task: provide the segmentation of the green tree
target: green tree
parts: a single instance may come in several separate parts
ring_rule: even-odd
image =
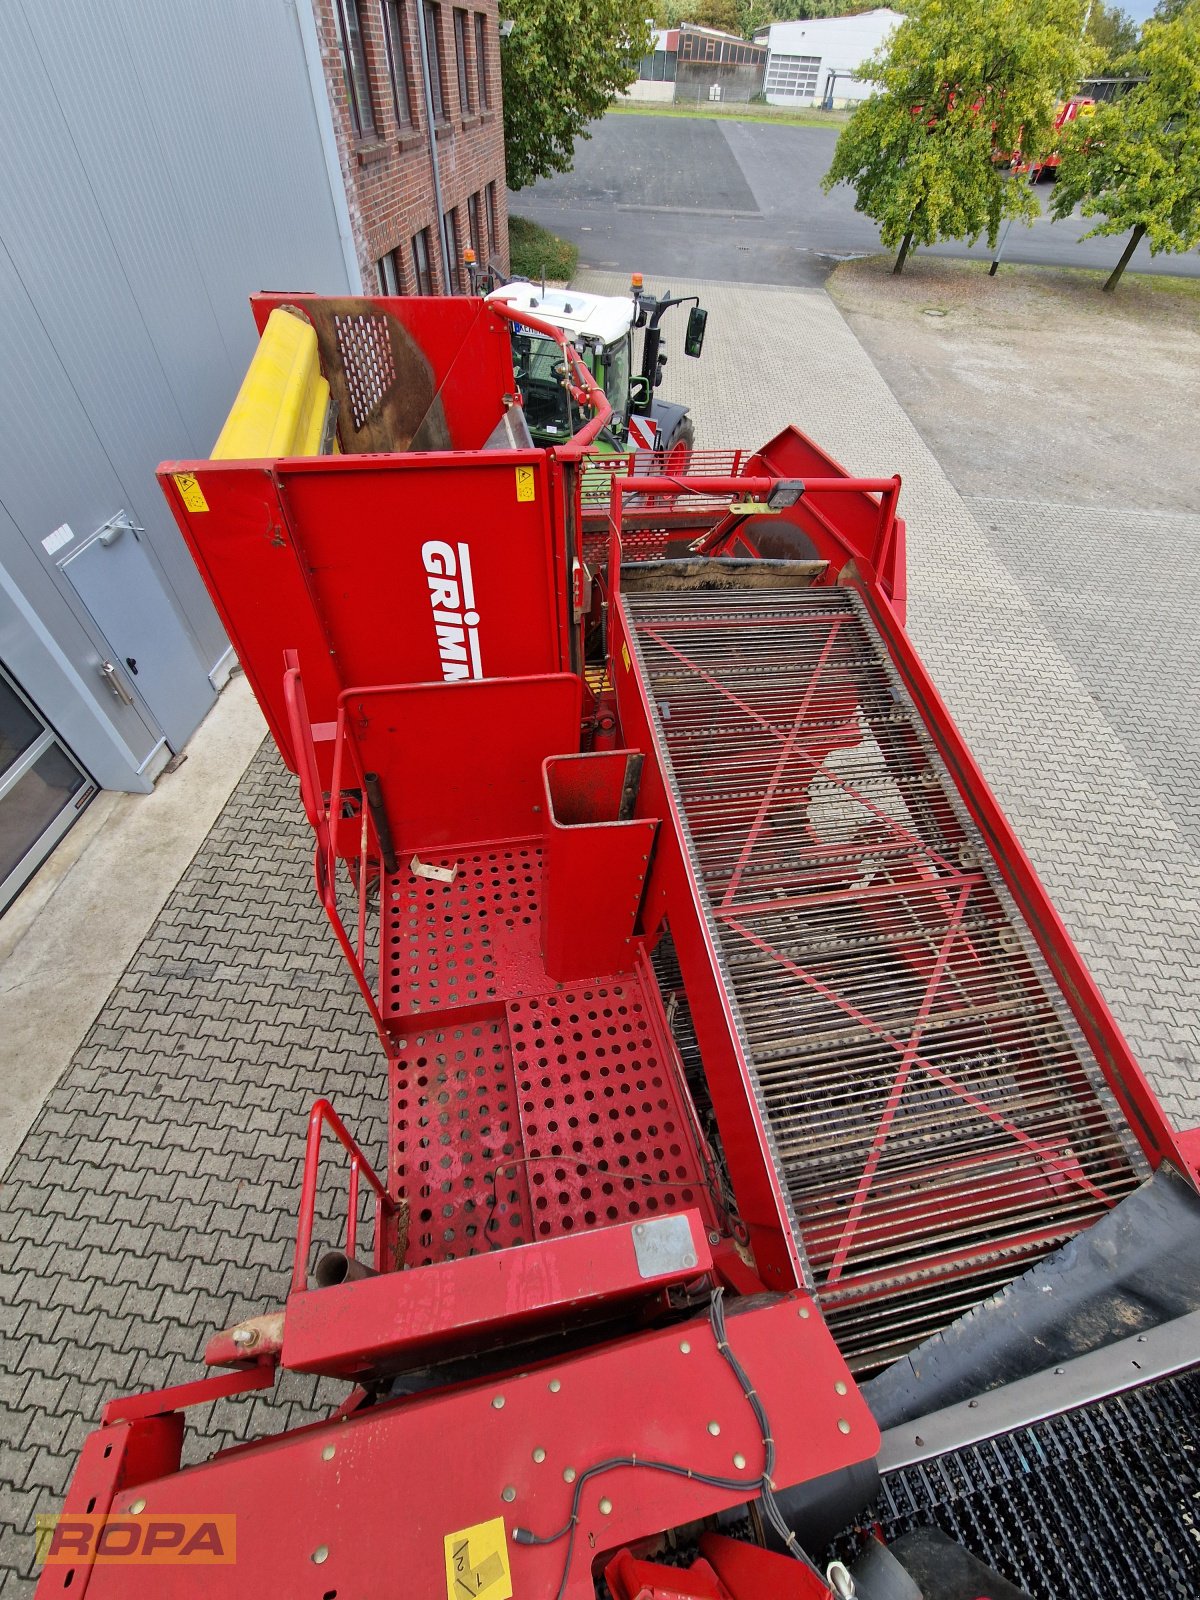
[[[1140,240],[1147,239],[1152,254],[1182,252],[1200,243],[1200,0],[1190,0],[1169,20],[1149,20],[1132,67],[1144,79],[1117,101],[1098,106],[1094,115],[1071,124],[1064,132],[1058,180],[1052,204],[1054,216],[1064,219],[1078,205],[1084,217],[1101,218],[1085,237],[1120,234],[1132,229],[1127,247],[1103,289],[1113,291]]]
[[[651,35],[644,0],[501,0],[500,16],[514,25],[501,42],[507,180],[511,189],[520,189],[539,178],[571,168],[575,139],[589,136],[588,124],[603,114],[615,96],[637,78],[640,60],[649,51]]]
[[[1106,5],[1103,0],[1093,0],[1086,24],[1086,39],[1096,52],[1096,65],[1103,71],[1111,70],[1123,61],[1137,45],[1139,31],[1137,23],[1117,5]]]
[[[894,270],[900,273],[911,245],[985,236],[994,248],[1004,216],[1036,217],[1038,202],[1027,184],[1010,179],[996,157],[1019,149],[1035,162],[1048,153],[1057,101],[1079,79],[1088,50],[1082,41],[1083,0],[918,0],[877,57],[862,67],[856,76],[877,83],[880,91],[859,106],[842,133],[823,185],[827,191],[841,181],[856,188],[856,209],[878,220],[885,247],[900,247]]]
[[[736,34],[740,32],[742,17],[736,0],[698,0],[689,20],[693,21],[699,25]]]

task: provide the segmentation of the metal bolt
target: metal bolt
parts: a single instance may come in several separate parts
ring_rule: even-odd
[[[845,1396],[848,1391],[845,1381],[838,1380],[834,1386],[836,1395]]]
[[[969,1409],[973,1409],[977,1408],[978,1404],[978,1399],[971,1399],[968,1403]]]
[[[604,1497],[599,1500],[598,1508],[600,1513],[606,1516],[611,1514],[613,1508],[611,1499]]]
[[[738,1452],[733,1455],[733,1464],[737,1470],[741,1470],[745,1468],[746,1464],[746,1459],[742,1453]]]
[[[493,1398],[492,1403],[493,1408],[498,1410],[503,1409],[505,1403],[505,1399],[503,1395],[498,1395]]]
[[[516,1488],[510,1485],[505,1487],[502,1491],[501,1497],[506,1503],[510,1503],[516,1499]]]
[[[685,1340],[681,1340],[679,1346],[680,1351],[686,1355],[690,1353],[691,1349],[690,1341]]]
[[[326,1561],[329,1555],[329,1546],[322,1544],[313,1551],[310,1559],[314,1564],[321,1565]]]
[[[710,1244],[715,1245],[719,1243],[721,1238],[719,1231],[715,1230],[711,1230],[708,1235],[708,1240]]]
[[[720,1423],[714,1420],[707,1423],[707,1430],[710,1435],[715,1436],[720,1435]]]
[[[694,1254],[689,1252],[682,1257],[682,1265],[686,1268],[694,1268],[697,1264],[697,1258]]]
[[[810,1309],[806,1306],[802,1306],[798,1308],[798,1317],[802,1320],[807,1320],[810,1315]]]
[[[576,1477],[576,1472],[574,1468],[568,1466],[563,1471],[562,1475],[565,1482],[572,1483]]]
[[[643,1224],[635,1224],[633,1231],[635,1236],[639,1236],[644,1233],[645,1229]]]
[[[328,1461],[334,1458],[335,1453],[335,1449],[334,1445],[330,1444],[324,1447],[321,1453],[323,1460]]]
[[[144,1498],[138,1498],[131,1503],[128,1509],[130,1514],[136,1515],[141,1513],[145,1509],[146,1501]]]
[[[532,1453],[532,1458],[535,1463],[541,1464],[545,1460],[546,1452],[542,1447],[536,1447]]]
[[[838,1420],[838,1430],[843,1434],[848,1434],[851,1430],[851,1424],[843,1418]]]
[[[252,1346],[258,1340],[258,1333],[256,1329],[243,1327],[235,1330],[232,1335],[232,1341],[235,1346],[244,1347]]]
[[[557,1379],[551,1379],[548,1386],[551,1393],[558,1393],[561,1388],[561,1382]]]

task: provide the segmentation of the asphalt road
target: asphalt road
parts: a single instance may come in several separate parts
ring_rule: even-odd
[[[797,285],[819,284],[838,258],[880,250],[877,225],[855,212],[853,192],[843,186],[826,196],[819,184],[831,161],[838,130],[756,122],[641,116],[613,114],[592,125],[591,136],[576,143],[574,170],[510,196],[510,208],[580,245],[582,266],[733,281]],[[1111,269],[1124,249],[1124,237],[1079,241],[1089,225],[1077,216],[1056,224],[1044,216],[1030,227],[1015,222],[1002,244],[1002,258],[1016,262]],[[1200,277],[1200,253],[1152,258],[1144,243],[1132,259],[1130,270]],[[937,254],[991,258],[985,241],[970,249],[956,243],[934,247]],[[1048,204],[1050,185],[1036,191]]]

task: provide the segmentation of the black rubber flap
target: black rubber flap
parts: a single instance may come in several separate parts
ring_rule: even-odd
[[[921,1528],[904,1535],[888,1547],[920,1588],[923,1600],[1029,1600],[1028,1595],[997,1574],[937,1529]]]
[[[1200,1309],[1200,1197],[1189,1181],[1166,1165],[1089,1229],[862,1386],[862,1391],[881,1429],[892,1428]]]

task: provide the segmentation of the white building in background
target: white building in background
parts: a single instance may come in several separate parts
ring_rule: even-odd
[[[825,104],[841,105],[867,98],[875,91],[873,83],[856,81],[851,74],[882,46],[903,15],[885,7],[856,15],[775,23],[756,34],[756,42],[767,42],[768,52],[764,89],[767,103],[778,106]]]

